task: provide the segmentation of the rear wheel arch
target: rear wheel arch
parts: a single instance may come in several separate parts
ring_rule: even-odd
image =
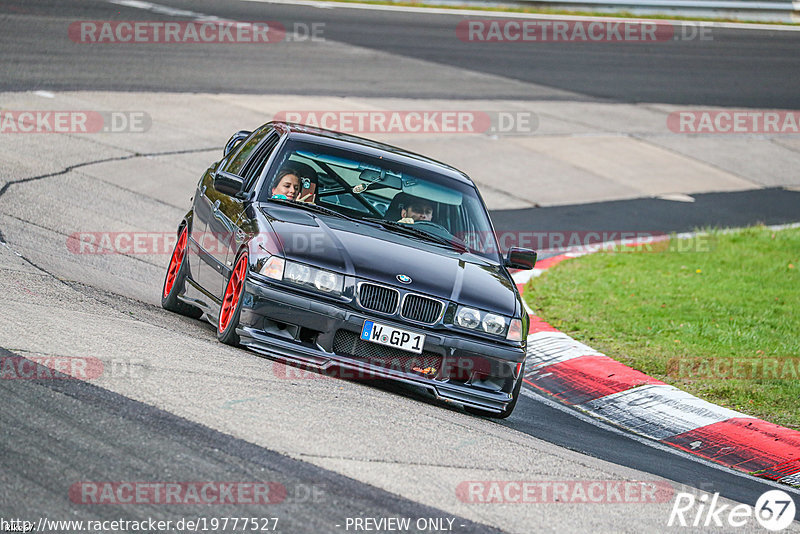
[[[161,304],[163,308],[195,319],[201,317],[203,312],[197,307],[180,300],[179,296],[184,291],[187,271],[189,249],[188,240],[188,227],[182,223],[179,227],[175,246],[168,265],[161,296]]]

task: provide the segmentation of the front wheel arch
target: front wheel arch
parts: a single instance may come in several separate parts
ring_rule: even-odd
[[[217,337],[222,343],[234,346],[238,346],[240,340],[236,330],[238,326],[244,291],[248,273],[250,269],[249,260],[250,256],[245,247],[237,256],[225,287],[217,321]]]

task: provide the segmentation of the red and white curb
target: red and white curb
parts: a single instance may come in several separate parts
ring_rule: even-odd
[[[564,404],[572,406],[594,417],[611,423],[626,430],[726,466],[785,484],[800,487],[800,432],[790,429],[707,402],[631,368],[562,333],[535,315],[526,306],[530,319],[526,365],[524,379],[526,384],[548,394]],[[557,263],[601,249],[597,247],[590,251],[565,253],[538,261],[535,270],[515,273],[514,278],[520,293],[530,278],[538,276]]]

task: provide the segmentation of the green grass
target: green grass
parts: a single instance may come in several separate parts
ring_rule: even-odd
[[[585,10],[575,10],[529,7],[497,6],[483,6],[442,4],[410,1],[374,0],[326,0],[332,2],[396,6],[477,11],[489,11],[507,13],[512,13],[579,16],[627,18],[642,20],[672,20],[710,22],[728,22],[748,24],[761,24],[794,26],[799,24],[791,22],[748,20],[743,20],[727,17],[698,17],[663,14],[650,14],[646,15],[636,14],[624,11],[616,12],[609,12]]]
[[[669,246],[650,246],[648,251],[630,249],[597,253],[563,262],[528,284],[524,297],[539,316],[575,338],[628,365],[707,400],[791,428],[800,429],[800,235],[800,228],[776,231],[760,226],[730,233],[712,232],[689,243],[671,239]],[[723,366],[709,374],[709,360]],[[745,365],[731,373],[723,365]],[[746,374],[755,366],[755,374]]]

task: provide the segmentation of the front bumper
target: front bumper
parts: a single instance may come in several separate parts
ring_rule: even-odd
[[[297,293],[248,277],[245,282],[238,332],[242,345],[267,356],[274,357],[328,374],[333,372],[340,376],[385,378],[427,388],[436,398],[496,413],[501,413],[513,399],[512,392],[525,358],[525,347],[478,341],[468,336],[412,324],[350,308],[344,303],[334,303]],[[358,339],[365,320],[426,334],[423,353],[419,355]]]

